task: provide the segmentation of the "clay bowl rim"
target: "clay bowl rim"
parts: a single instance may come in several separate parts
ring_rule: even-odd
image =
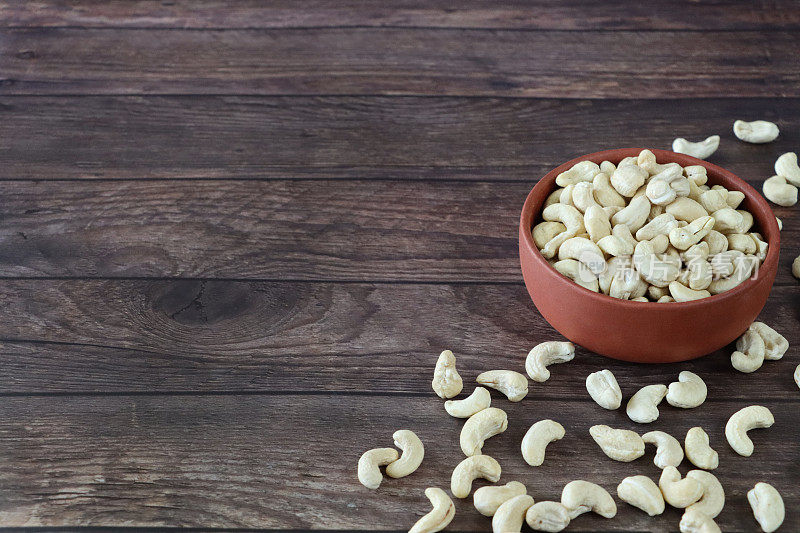
[[[524,202],[521,214],[519,228],[527,250],[537,265],[546,269],[568,283],[589,299],[601,303],[613,302],[619,306],[642,310],[679,310],[721,304],[726,301],[735,299],[737,295],[750,289],[764,279],[760,276],[749,278],[734,288],[719,294],[687,302],[669,302],[667,306],[657,302],[637,302],[615,298],[600,292],[595,292],[579,285],[554,269],[541,254],[532,237],[533,223],[541,216],[541,206],[535,213],[533,207],[533,198],[538,188],[548,188],[544,199],[555,190],[555,176],[579,162],[590,159],[609,160],[615,163],[626,157],[638,155],[645,148],[620,148],[589,153],[575,158],[562,164],[545,174],[534,186]],[[689,164],[705,166],[708,171],[725,176],[735,185],[735,189],[743,193],[750,202],[773,214],[772,209],[764,198],[749,184],[728,170],[703,160],[666,150],[648,149],[655,154],[660,163],[676,162],[685,167]],[[780,248],[780,232],[774,214],[765,221],[761,220],[761,213],[752,213],[755,222],[762,230],[762,235],[766,237],[768,245],[767,256],[759,266],[759,273],[762,269],[766,272],[777,268]],[[771,237],[763,231],[764,227],[769,227]],[[683,164],[678,158],[688,162]]]

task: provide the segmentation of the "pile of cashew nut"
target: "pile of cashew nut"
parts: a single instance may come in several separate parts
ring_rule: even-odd
[[[750,212],[739,208],[744,196],[743,192],[707,185],[707,169],[699,165],[683,167],[676,163],[659,164],[651,150],[643,150],[638,156],[625,158],[617,165],[605,160],[599,165],[590,161],[581,161],[556,177],[558,189],[549,196],[542,211],[542,220],[532,228],[532,236],[537,248],[558,272],[589,290],[632,301],[683,302],[707,297],[730,290],[752,276],[767,254],[768,245],[760,233],[752,231],[754,220]]]

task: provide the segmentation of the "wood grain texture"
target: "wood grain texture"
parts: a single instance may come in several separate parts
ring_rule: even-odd
[[[435,359],[444,348],[456,352],[468,392],[478,373],[495,368],[508,368],[523,372],[526,353],[539,342],[561,338],[535,310],[523,285],[484,285],[268,283],[133,280],[127,281],[81,281],[7,280],[2,282],[4,319],[0,324],[0,367],[0,393],[249,391],[254,392],[343,391],[357,393],[428,393]],[[636,365],[612,361],[581,350],[575,362],[554,368],[547,386],[531,384],[531,396],[535,399],[567,395],[585,399],[584,380],[589,373],[608,367],[617,375],[627,397],[646,383],[674,381],[680,370],[693,370],[707,380],[712,398],[760,398],[766,389],[770,397],[796,401],[800,396],[791,376],[800,354],[800,286],[775,288],[760,318],[786,336],[792,347],[782,362],[768,362],[756,374],[742,375],[730,367],[730,347],[698,361],[669,365]]]
[[[0,32],[4,53],[0,55],[0,94],[258,94],[262,95],[321,94],[461,95],[596,98],[755,96],[800,96],[800,43],[794,31],[702,32],[579,32],[347,28],[206,31],[39,28],[35,29],[5,29]]]
[[[432,394],[418,398],[313,395],[279,396],[7,398],[0,408],[0,437],[3,443],[0,467],[0,521],[5,525],[93,525],[298,528],[405,530],[430,508],[422,490],[430,485],[448,489],[451,471],[462,458],[457,441],[462,421],[447,416],[440,400]],[[523,401],[516,405],[500,399],[493,403],[509,412],[509,430],[487,441],[483,451],[497,459],[503,468],[501,481],[520,480],[537,500],[558,499],[563,485],[577,477],[597,482],[613,493],[621,478],[638,472],[654,479],[660,472],[652,463],[653,447],[633,463],[619,463],[606,458],[587,433],[595,422],[642,431],[644,426],[632,424],[621,411],[608,412],[589,402],[576,402],[565,397],[558,400]],[[745,494],[758,481],[767,480],[781,492],[788,505],[784,531],[797,531],[800,519],[790,505],[798,496],[796,480],[800,474],[796,404],[770,400],[762,402],[774,412],[776,423],[772,428],[752,432],[757,451],[750,459],[735,455],[723,438],[726,418],[748,402],[708,401],[689,416],[675,408],[663,408],[661,418],[646,429],[666,429],[680,439],[692,425],[703,425],[720,456],[720,468],[714,471],[726,490],[726,506],[717,521],[725,532],[753,532],[756,528]],[[356,464],[361,452],[376,446],[392,446],[391,434],[401,426],[416,431],[427,447],[421,469],[405,479],[386,479],[377,491],[366,490],[356,479]],[[618,500],[619,513],[612,521],[589,513],[574,520],[569,531],[675,531],[682,512],[672,508],[654,519]],[[523,462],[518,446],[529,425],[542,418],[558,419],[566,427],[567,437],[549,446],[543,467],[533,468]],[[474,510],[471,499],[456,500],[457,513],[449,531],[486,531],[490,522]]]
[[[431,27],[570,30],[641,30],[690,29],[703,31],[725,29],[790,29],[800,27],[800,11],[796,3],[789,0],[772,0],[768,2],[741,2],[734,0],[721,0],[709,3],[674,0],[643,3],[629,0],[611,3],[588,3],[575,0],[544,0],[497,3],[490,0],[470,0],[461,2],[401,0],[388,4],[373,0],[316,0],[304,2],[301,10],[294,1],[283,0],[266,3],[255,0],[224,2],[211,0],[193,1],[101,1],[97,0],[34,2],[18,0],[0,4],[0,22],[4,26],[76,26],[97,28],[112,27],[151,28],[275,28],[360,26]]]
[[[313,180],[291,181],[146,181],[0,182],[0,277],[165,277],[306,280],[437,281],[520,282],[517,229],[520,208],[533,183]],[[796,286],[790,272],[791,260],[800,253],[800,216],[795,208],[774,208],[784,222],[782,255],[777,284]]]
[[[722,136],[721,147],[709,160],[727,168],[748,180],[769,178],[775,158],[800,146],[800,98],[783,100],[734,98],[679,100],[606,100],[380,97],[0,97],[0,179],[281,178],[348,178],[534,181],[549,170],[578,155],[611,148],[642,146],[668,149],[676,136],[699,140],[716,133]],[[731,130],[736,118],[773,120],[781,127],[781,137],[768,145],[750,145],[737,140]]]

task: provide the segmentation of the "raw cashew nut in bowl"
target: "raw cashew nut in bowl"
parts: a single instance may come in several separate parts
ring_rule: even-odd
[[[436,363],[432,385],[433,389],[440,398],[451,398],[458,395],[461,391],[463,387],[463,381],[456,369],[456,360],[452,351],[448,350],[444,350],[440,355]]]
[[[708,434],[699,426],[688,430],[685,440],[686,455],[690,462],[699,468],[707,470],[712,470],[717,468],[719,464],[718,453],[710,447]]]
[[[606,425],[595,425],[590,428],[589,432],[592,437],[606,455],[612,459],[623,462],[630,462],[644,455],[645,444],[641,437],[633,431],[621,429],[613,429]]]
[[[641,436],[643,442],[656,445],[657,449],[654,459],[654,463],[658,468],[663,469],[669,466],[677,467],[682,461],[684,457],[684,453],[680,442],[672,436],[662,431],[651,431]]]
[[[680,473],[675,466],[667,466],[662,472],[659,482],[659,486],[666,502],[672,506],[678,508],[685,508],[694,503],[700,500],[704,492],[703,485],[695,479],[688,477],[681,479]]]
[[[520,402],[528,393],[528,381],[526,377],[518,372],[507,370],[493,370],[480,373],[475,380],[480,384],[497,390],[504,394],[511,402]]]
[[[550,372],[547,368],[548,365],[567,362],[573,360],[575,353],[575,347],[571,342],[551,341],[541,343],[532,349],[527,356],[525,365],[528,376],[533,380],[537,382],[543,382],[548,380],[550,376]]]
[[[492,520],[492,528],[494,533],[520,533],[527,511],[534,503],[534,499],[526,494],[514,496],[514,497],[502,503],[495,513]]]
[[[390,464],[398,459],[399,455],[398,451],[393,448],[376,448],[363,453],[358,462],[358,478],[362,485],[370,489],[377,489],[381,484],[383,477],[378,467]]]
[[[754,488],[747,492],[747,497],[755,517],[764,532],[769,533],[778,529],[783,522],[785,517],[785,510],[784,503],[780,494],[773,486],[767,483],[760,482],[756,484]]]
[[[607,369],[591,373],[586,380],[586,388],[593,400],[602,407],[609,410],[614,410],[620,407],[622,398],[621,390],[612,372]]]
[[[667,394],[668,388],[662,384],[644,386],[630,398],[626,407],[626,411],[630,419],[638,423],[649,423],[655,421],[659,415],[658,405]]]
[[[479,488],[474,492],[473,499],[474,505],[477,511],[485,516],[491,517],[504,502],[516,496],[527,494],[526,486],[521,483],[516,481],[511,481],[502,486],[486,486]]]
[[[648,477],[641,475],[636,475],[624,478],[617,488],[617,493],[620,499],[631,505],[640,509],[650,516],[661,515],[665,509],[665,503],[659,487]]]
[[[721,533],[720,529],[711,517],[704,513],[695,509],[687,508],[682,517],[679,526],[681,533]]]
[[[692,156],[701,159],[706,159],[712,155],[717,149],[721,138],[717,135],[712,135],[702,141],[696,142],[690,142],[683,138],[676,138],[672,144],[672,151]]]
[[[685,408],[693,408],[697,407],[703,403],[707,396],[707,388],[704,381],[698,375],[688,371],[683,371],[679,373],[678,382],[674,382],[669,385],[666,399],[669,404],[676,407]]]
[[[456,510],[452,501],[443,489],[434,487],[430,487],[425,490],[425,495],[429,500],[432,506],[432,510],[417,521],[408,533],[435,533],[444,529],[453,520]]]
[[[468,419],[462,428],[460,435],[460,446],[463,452],[467,457],[479,455],[486,439],[503,432],[507,429],[508,423],[507,414],[500,408],[489,407],[480,411]]]
[[[483,478],[493,483],[499,480],[501,473],[501,468],[498,462],[490,456],[484,455],[474,455],[465,459],[458,464],[454,470],[451,477],[451,493],[458,498],[464,498],[468,497],[471,490],[473,481],[479,478]]]
[[[569,509],[559,502],[549,501],[542,501],[535,504],[529,508],[526,514],[526,522],[534,531],[556,532],[560,532],[568,526],[571,520]]]
[[[756,144],[761,144],[770,142],[776,139],[779,134],[779,128],[775,123],[763,120],[759,120],[748,122],[740,120],[736,120],[733,125],[733,131],[736,137],[743,141]]]
[[[703,487],[703,495],[697,502],[690,505],[686,510],[694,510],[702,512],[712,518],[717,517],[724,507],[725,501],[725,492],[720,482],[712,473],[701,470],[693,470],[688,472],[686,477],[697,480]]]
[[[565,430],[561,424],[549,419],[538,421],[531,426],[523,438],[521,445],[521,449],[523,457],[527,464],[534,466],[540,466],[544,463],[546,446],[550,443],[562,439],[565,434]]]
[[[573,185],[582,182],[591,182],[600,171],[600,166],[591,161],[582,161],[577,163],[568,170],[561,173],[556,177],[556,184],[561,187],[565,187],[569,185]]]
[[[491,403],[491,396],[488,390],[482,387],[476,387],[471,395],[461,400],[449,400],[444,403],[445,409],[451,416],[458,418],[468,418],[482,410],[489,407]]]
[[[740,410],[733,414],[729,419],[726,425],[725,430],[726,439],[735,452],[743,456],[747,457],[751,456],[754,450],[754,445],[747,433],[749,430],[757,428],[770,428],[774,423],[774,418],[770,410],[765,407],[756,405],[751,405]]]
[[[591,511],[606,518],[612,518],[616,515],[617,509],[616,505],[612,497],[604,488],[596,484],[582,480],[575,480],[568,483],[562,490],[561,503],[568,511],[572,519],[584,513]]]
[[[407,476],[417,470],[424,457],[424,448],[423,444],[416,434],[409,430],[398,430],[393,435],[394,445],[402,450],[402,454],[399,459],[386,466],[386,474],[393,478],[399,478]]]

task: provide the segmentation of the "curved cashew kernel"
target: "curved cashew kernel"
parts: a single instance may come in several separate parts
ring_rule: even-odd
[[[735,210],[729,207],[725,207],[712,213],[713,220],[715,221],[713,229],[722,233],[729,233],[736,232],[738,228],[744,225],[744,221],[741,212]]]
[[[737,250],[726,250],[714,255],[709,259],[715,279],[727,277],[733,274],[735,270],[735,261],[740,260],[744,255],[743,253]]]
[[[727,250],[728,242],[724,234],[714,230],[711,230],[702,241],[709,245],[709,257],[718,254]]]
[[[678,281],[674,281],[669,284],[670,293],[676,302],[683,302],[696,300],[709,297],[712,295],[708,290],[693,290],[685,286]]]
[[[616,168],[609,172],[602,172],[596,175],[592,183],[596,200],[604,207],[624,207],[626,204],[626,199],[615,190],[611,183],[610,177]]]
[[[705,260],[692,260],[688,262],[686,270],[689,288],[693,290],[706,290],[713,280],[713,272],[710,263]]]
[[[541,250],[550,240],[567,230],[565,225],[559,222],[551,221],[546,221],[535,225],[532,231],[532,236],[537,247]]]
[[[647,294],[651,300],[657,300],[665,296],[669,296],[668,288],[658,287],[651,285],[648,287]]]
[[[717,468],[719,464],[718,453],[710,447],[708,434],[699,426],[688,430],[685,441],[686,456],[690,462],[699,468],[707,470],[712,470]]]
[[[560,502],[546,501],[536,503],[527,510],[526,517],[526,522],[534,531],[556,532],[560,532],[568,526],[571,520],[569,511]]]
[[[543,382],[548,380],[550,376],[550,372],[546,367],[550,365],[562,363],[570,361],[574,358],[575,352],[575,346],[571,342],[553,341],[547,341],[539,344],[530,350],[526,358],[526,372],[531,379],[537,382]]]
[[[661,431],[652,431],[642,435],[642,440],[646,443],[656,444],[657,448],[654,459],[654,463],[658,468],[663,469],[669,466],[677,467],[682,461],[684,457],[684,453],[680,443],[677,439],[666,433]]]
[[[409,430],[398,430],[393,435],[394,445],[402,450],[402,455],[396,460],[387,465],[386,470],[386,474],[393,478],[399,478],[407,476],[417,470],[424,457],[424,448],[423,444],[416,434]]]
[[[708,216],[708,213],[702,205],[693,199],[686,197],[681,197],[676,199],[665,207],[665,212],[672,215],[677,220],[682,220],[688,223],[705,216]]]
[[[560,197],[564,190],[563,188],[556,188],[553,192],[549,194],[544,203],[542,208],[544,208],[557,203],[560,203]]]
[[[688,477],[681,479],[681,475],[677,468],[672,466],[667,466],[662,472],[659,482],[659,486],[666,502],[672,506],[678,508],[685,508],[696,502],[702,497],[704,490],[703,485],[695,479]]]
[[[484,455],[475,455],[466,458],[457,465],[452,474],[451,479],[451,493],[458,498],[464,498],[469,497],[474,479],[483,478],[493,483],[498,481],[501,475],[501,468],[498,462],[490,456]]]
[[[583,222],[583,215],[573,206],[561,203],[557,203],[546,207],[542,212],[542,218],[546,221],[555,221],[563,223],[568,231],[574,231],[575,234],[581,233],[584,229]]]
[[[765,359],[766,347],[764,340],[758,333],[755,328],[751,325],[748,329],[737,341],[736,346],[736,350],[731,356],[731,362],[733,367],[737,370],[744,373],[750,373],[759,369],[762,365]]]
[[[609,493],[602,487],[596,484],[582,480],[575,480],[568,483],[562,490],[561,503],[570,513],[571,519],[586,512],[592,511],[606,518],[611,518],[616,515],[617,509],[615,502]]]
[[[721,533],[720,529],[711,517],[700,511],[687,508],[682,517],[679,525],[681,533]]]
[[[669,164],[657,164],[655,155],[649,150],[646,149],[641,151],[637,158],[633,158],[635,163],[648,172],[651,176],[659,173],[666,169]],[[622,162],[617,166],[622,166]]]
[[[708,243],[704,240],[699,243],[692,246],[683,253],[684,259],[686,262],[690,263],[694,261],[705,261],[709,258],[710,247]]]
[[[594,274],[598,274],[604,271],[607,267],[604,255],[600,248],[590,239],[574,237],[563,242],[558,251],[558,260],[573,259],[582,263]]]
[[[380,485],[383,478],[381,473],[379,467],[389,464],[397,460],[399,456],[398,451],[392,448],[376,448],[363,453],[358,462],[358,478],[362,485],[370,489],[377,489]]]
[[[546,447],[550,443],[562,439],[565,434],[565,430],[561,424],[550,419],[546,419],[537,422],[532,425],[526,433],[522,440],[521,447],[522,455],[526,463],[532,466],[541,466],[544,460]]]
[[[491,402],[491,396],[488,390],[482,387],[476,387],[471,395],[461,400],[450,400],[446,401],[444,406],[446,411],[452,416],[458,418],[467,418],[490,406]]]
[[[612,218],[613,225],[623,224],[627,226],[631,232],[636,231],[644,225],[649,215],[651,206],[650,202],[646,196],[642,195],[631,200],[628,206],[619,211]]]
[[[597,276],[593,273],[582,263],[573,259],[559,260],[553,264],[554,269],[566,277],[572,280],[579,285],[591,291],[598,292],[599,288]]]
[[[753,511],[754,516],[764,532],[769,533],[778,529],[783,522],[785,517],[785,510],[784,503],[780,494],[773,486],[767,483],[759,482],[747,493],[747,497]]]
[[[789,345],[787,339],[765,323],[756,321],[750,327],[756,331],[761,337],[765,344],[765,359],[770,360],[777,360],[781,359],[788,349]]]
[[[726,199],[728,194],[723,190],[712,189],[701,193],[699,201],[702,208],[706,210],[707,213],[713,213],[719,210],[729,207]]]
[[[707,387],[703,380],[697,375],[689,371],[683,371],[679,373],[678,382],[674,382],[669,385],[666,399],[669,404],[676,407],[685,408],[693,408],[697,407],[703,403],[707,396]]]
[[[795,278],[800,279],[800,256],[796,257],[798,258],[795,258],[792,264],[792,273]]]
[[[677,221],[673,215],[666,213],[657,216],[640,228],[637,231],[635,236],[637,240],[650,240],[661,235],[668,235],[672,229],[677,228]]]
[[[729,190],[726,199],[728,206],[736,210],[742,202],[746,198],[743,192],[736,190]],[[740,213],[745,213],[748,211],[743,211],[739,210]]]
[[[574,184],[570,184],[565,187],[561,192],[559,199],[560,203],[566,205],[570,206],[575,207],[572,198],[572,194],[574,190]]]
[[[754,232],[749,234],[756,244],[756,255],[762,262],[766,257],[769,244],[764,240],[761,234],[757,232]]]
[[[651,177],[645,189],[645,194],[654,205],[665,205],[671,203],[678,197],[685,197],[689,195],[691,191],[688,178],[683,177],[682,172],[682,168],[677,164],[668,164],[666,168],[661,172]]]
[[[648,176],[648,172],[637,165],[624,165],[617,168],[611,176],[610,181],[612,186],[621,196],[631,198],[637,191],[645,182]]]
[[[792,206],[796,204],[798,200],[798,187],[792,184],[788,183],[787,178],[783,176],[776,175],[765,180],[762,189],[765,197],[769,200],[778,205],[786,207]]]
[[[622,223],[623,224],[617,224],[612,227],[612,235],[618,237],[630,245],[632,249],[635,247],[638,241],[635,239],[630,229],[626,224]]]
[[[460,434],[460,445],[463,452],[468,457],[480,454],[483,446],[486,439],[503,432],[507,429],[508,423],[507,415],[503,410],[493,407],[488,407],[471,416],[465,423]]]
[[[534,505],[534,499],[526,494],[514,496],[514,497],[502,503],[493,516],[492,523],[492,528],[494,533],[520,533],[528,509]]]
[[[733,131],[736,137],[741,140],[750,143],[759,144],[771,142],[777,138],[779,134],[779,130],[776,124],[772,122],[762,120],[758,120],[750,122],[740,120],[736,120],[733,125]]]
[[[588,392],[594,401],[600,406],[609,410],[614,410],[620,407],[622,398],[621,390],[612,372],[607,369],[591,373],[586,379],[586,387]]]
[[[596,243],[601,239],[607,236],[611,236],[611,225],[609,217],[605,210],[598,205],[592,205],[586,209],[584,217],[584,225],[592,241]]]
[[[728,234],[727,237],[729,244],[729,249],[738,250],[745,254],[755,254],[757,248],[755,240],[748,234],[732,233],[734,234]]]
[[[721,138],[717,135],[712,135],[702,141],[696,142],[691,142],[683,138],[678,138],[673,141],[672,146],[672,151],[692,156],[701,159],[705,159],[711,156],[717,149]]]
[[[486,486],[477,489],[473,496],[474,507],[484,516],[493,516],[500,506],[505,502],[516,496],[527,494],[526,486],[521,483],[516,481],[512,481],[503,486]]]
[[[670,243],[676,248],[680,250],[685,250],[697,243],[707,236],[710,231],[715,228],[716,219],[710,216],[705,216],[694,220],[686,226],[673,229],[669,232]]]
[[[792,152],[788,152],[781,155],[776,161],[774,167],[776,174],[785,178],[788,182],[796,187],[800,187],[800,167],[798,164],[798,159],[796,153]]]
[[[644,455],[645,444],[641,437],[633,431],[621,429],[614,429],[606,425],[597,425],[590,427],[589,433],[592,437],[606,455],[611,459],[622,462],[630,462]]]
[[[733,229],[729,230],[723,231],[723,233],[739,233],[744,234],[748,232],[752,227],[754,223],[754,219],[752,215],[748,211],[742,210],[735,210],[741,217],[740,223],[736,225]]]
[[[584,182],[591,182],[596,174],[600,172],[600,167],[595,163],[591,161],[582,161],[577,163],[568,170],[561,173],[556,177],[556,184],[561,187],[565,187],[569,185]]]
[[[693,510],[702,512],[712,518],[717,517],[724,507],[725,501],[725,494],[722,486],[716,477],[712,473],[701,470],[693,470],[687,473],[687,477],[697,480],[703,487],[703,495],[700,500],[688,507],[687,510]]]
[[[585,213],[589,206],[593,206],[602,207],[594,198],[593,184],[590,182],[580,182],[575,184],[572,193],[572,203],[577,209],[583,213]]]
[[[639,423],[651,423],[659,417],[658,405],[663,399],[668,391],[667,386],[660,384],[655,385],[649,385],[642,388],[631,397],[626,406],[626,411],[630,419]]]
[[[448,350],[443,350],[440,355],[435,366],[432,388],[440,398],[451,398],[459,394],[463,387],[463,382],[456,368],[456,360],[452,351]]]
[[[665,234],[660,234],[648,240],[653,248],[655,253],[665,253],[668,249],[670,245],[668,236]]]
[[[617,236],[613,235],[608,235],[598,240],[597,243],[598,247],[605,253],[615,257],[632,255],[634,251],[634,246]]]
[[[633,258],[634,265],[637,271],[641,274],[642,278],[650,284],[660,287],[666,286],[673,281],[677,279],[680,274],[680,267],[670,262],[662,260],[656,255],[652,245],[647,241],[640,241],[635,248]]]
[[[707,170],[705,166],[699,165],[691,165],[684,167],[684,173],[689,180],[696,185],[699,186],[705,185],[707,182]]]
[[[630,256],[620,256],[618,257],[611,257],[608,262],[608,269],[601,274],[598,279],[600,290],[605,294],[609,294],[611,285],[616,278],[620,276],[624,276],[627,271],[631,268],[631,260]]]
[[[638,508],[651,516],[659,515],[663,513],[665,509],[665,503],[659,487],[648,477],[641,475],[637,475],[624,478],[617,488],[617,493],[620,499],[633,506]]]
[[[419,519],[409,531],[409,533],[435,533],[442,530],[453,520],[456,510],[452,501],[443,489],[434,487],[425,488],[425,495],[429,500],[432,506],[432,510],[428,513]]]
[[[518,372],[507,370],[492,370],[481,373],[477,376],[476,381],[480,384],[497,390],[506,396],[511,402],[520,402],[528,393],[528,381],[526,377]]]
[[[635,298],[642,295],[646,290],[647,284],[641,278],[638,272],[634,269],[627,269],[617,273],[613,278],[609,290],[609,295],[615,298],[622,299],[628,299]]]
[[[733,414],[729,419],[726,425],[725,430],[726,439],[735,452],[743,456],[747,457],[751,456],[754,450],[754,445],[747,433],[749,430],[757,428],[768,428],[774,424],[774,418],[770,410],[765,407],[756,405],[751,405],[740,410]]]

